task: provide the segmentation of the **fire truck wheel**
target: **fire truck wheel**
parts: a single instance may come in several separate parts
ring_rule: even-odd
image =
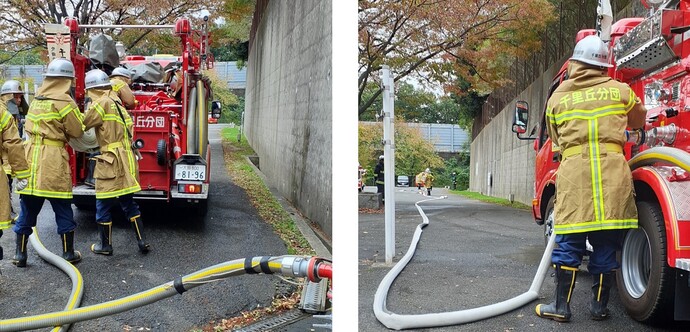
[[[628,231],[625,236],[620,254],[621,267],[617,273],[617,284],[621,300],[628,314],[637,321],[654,324],[666,322],[673,319],[674,287],[674,271],[668,266],[666,249],[667,243],[663,216],[660,206],[655,202],[639,201],[637,204],[639,224],[639,228]]]
[[[545,246],[548,244],[549,238],[552,233],[553,233],[554,211],[555,196],[553,194],[549,199],[544,215],[545,217],[543,225],[544,227],[544,242]]]
[[[157,159],[157,163],[162,166],[166,165],[167,161],[167,143],[165,139],[161,139],[157,141],[156,155]]]

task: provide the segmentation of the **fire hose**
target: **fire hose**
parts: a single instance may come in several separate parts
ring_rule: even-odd
[[[59,326],[119,313],[156,302],[204,284],[233,276],[248,274],[280,274],[284,276],[299,277],[305,277],[313,282],[317,282],[324,278],[332,279],[332,268],[329,261],[321,258],[305,256],[286,255],[282,256],[261,256],[232,260],[203,269],[142,292],[118,299],[89,306],[43,314],[31,316],[0,320],[0,331],[14,331]],[[37,249],[43,245],[35,246],[37,239],[32,243]],[[72,269],[76,270],[73,265],[67,263]],[[81,285],[81,275],[78,280]],[[69,302],[74,304],[74,298]]]
[[[417,226],[410,245],[406,253],[401,259],[386,275],[381,282],[375,294],[373,307],[376,318],[388,328],[396,330],[454,325],[468,323],[500,315],[521,307],[539,298],[538,293],[545,278],[548,270],[555,241],[555,236],[551,235],[541,260],[534,279],[528,291],[516,297],[498,303],[476,308],[457,311],[425,314],[403,315],[394,313],[386,309],[386,299],[391,286],[394,281],[412,258],[414,254],[424,228],[429,225],[429,220],[418,203],[447,198],[440,197],[416,202],[415,205],[423,219],[422,223]],[[676,148],[668,147],[654,147],[639,153],[629,160],[628,164],[632,170],[645,166],[661,163],[673,164],[690,173],[690,153]]]
[[[396,330],[454,325],[468,323],[492,317],[517,309],[538,298],[538,292],[546,276],[551,260],[551,254],[555,241],[555,236],[551,236],[542,258],[534,280],[528,291],[516,297],[498,303],[476,308],[450,312],[404,315],[394,313],[386,309],[386,299],[391,285],[412,258],[414,254],[424,228],[430,224],[428,218],[418,203],[447,198],[443,196],[436,198],[428,199],[416,202],[415,205],[423,219],[422,223],[417,226],[410,245],[406,253],[401,259],[386,275],[381,282],[375,294],[373,307],[376,318],[388,328]]]

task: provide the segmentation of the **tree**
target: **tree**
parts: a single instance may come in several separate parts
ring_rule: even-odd
[[[222,110],[220,122],[225,123],[233,122],[234,123],[239,124],[239,117],[236,112],[233,112],[235,108],[240,102],[237,97],[230,90],[226,82],[220,78],[214,70],[209,70],[204,73],[211,81],[211,85],[213,93],[213,99],[221,102]]]
[[[477,88],[483,87],[487,90],[506,82],[505,73],[514,55],[523,56],[539,45],[539,33],[553,16],[553,6],[546,0],[483,0],[467,1],[445,0],[359,0],[359,114],[363,113],[383,91],[379,88],[365,99],[364,94],[369,82],[378,80],[378,72],[384,64],[389,65],[396,81],[413,74],[431,82],[444,84],[458,76],[466,78]]]
[[[213,35],[211,49],[216,61],[237,61],[239,66],[243,66],[248,58],[248,48],[250,31],[256,0],[226,0],[220,13],[223,18],[222,22],[215,24],[212,30]]]
[[[395,142],[396,146],[395,155],[395,173],[403,175],[415,175],[427,167],[434,168],[443,166],[443,161],[436,153],[432,144],[424,139],[420,130],[416,128],[406,126],[402,121],[396,121],[395,128]],[[381,123],[371,124],[367,124],[359,123],[359,162],[361,166],[368,169],[367,174],[373,174],[373,170],[383,150],[381,142],[383,135],[383,128]]]
[[[470,132],[474,121],[474,119],[482,112],[482,106],[488,97],[488,94],[483,94],[473,89],[471,83],[459,76],[456,80],[455,85],[451,90],[451,97],[455,104],[458,105],[458,123],[460,127]]]
[[[192,27],[199,28],[200,14],[201,10],[207,10],[213,14],[223,4],[223,0],[208,0],[204,1],[188,0],[56,0],[49,1],[38,0],[5,0],[0,3],[0,31],[4,31],[0,38],[0,46],[16,52],[36,48],[44,48],[46,44],[43,29],[43,23],[62,23],[65,18],[72,17],[76,18],[80,24],[173,24],[178,17],[186,16],[195,21]],[[164,45],[155,45],[162,40],[166,40],[160,36],[172,36],[172,32],[166,32],[150,29],[123,29],[115,32],[105,28],[105,33],[115,36],[121,36],[126,48],[131,49],[146,41],[146,47],[157,47],[161,51],[179,50],[179,41],[175,39],[174,44]]]

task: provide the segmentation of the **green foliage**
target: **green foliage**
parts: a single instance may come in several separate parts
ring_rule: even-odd
[[[437,170],[435,174],[436,178],[435,182],[436,182],[438,186],[450,186],[452,189],[453,177],[453,173],[455,173],[456,185],[456,190],[463,190],[469,188],[470,153],[466,146],[465,150],[445,160],[443,168]]]
[[[481,114],[482,107],[488,97],[488,94],[482,94],[472,88],[472,84],[460,76],[456,81],[451,93],[451,97],[458,107],[458,123],[460,127],[468,131],[470,131],[475,118]]]
[[[224,107],[224,111],[221,116],[219,122],[224,123],[234,123],[241,126],[241,116],[244,111],[245,107],[245,97],[238,97],[238,103],[230,106],[228,112]]]
[[[41,59],[41,55],[38,51],[34,50],[30,50],[26,51],[17,52],[7,51],[0,51],[0,63],[6,65],[42,65],[46,63]]]
[[[246,157],[256,154],[244,138],[238,143],[236,139],[239,129],[235,128],[225,128],[220,132],[224,140],[223,148],[226,167],[233,182],[247,193],[249,199],[261,218],[269,224],[285,243],[288,254],[305,255],[313,255],[314,251],[297,227],[291,217],[276,200],[266,185],[250,165]]]
[[[405,82],[396,82],[395,109],[395,115],[407,122],[422,123],[445,123],[456,124],[459,118],[460,108],[453,98],[445,97],[437,98],[433,93],[420,89],[415,89],[413,85]],[[376,114],[381,112],[382,106],[382,97],[379,95],[365,112],[360,115],[360,121],[375,121]],[[370,83],[368,87],[364,91],[364,98],[368,98],[373,95],[378,88],[377,83]]]
[[[396,121],[395,128],[395,171],[396,175],[404,175],[413,176],[428,167],[433,169],[443,166],[443,160],[435,152],[432,144],[423,138],[420,129],[409,127],[400,121]],[[366,168],[368,176],[373,176],[373,172],[379,156],[383,154],[383,147],[381,143],[383,135],[382,123],[370,124],[359,124],[359,164]]]
[[[488,196],[483,195],[479,193],[466,190],[451,190],[450,192],[454,194],[458,194],[466,197],[472,199],[490,203],[516,208],[524,210],[530,210],[531,207],[516,201],[515,200],[512,204],[509,200],[505,199]]]
[[[210,78],[213,92],[213,99],[221,102],[222,110],[219,122],[224,123],[230,122],[239,123],[238,119],[232,115],[236,113],[233,108],[237,106],[240,102],[237,96],[231,92],[227,85],[227,83],[219,77],[215,71],[205,71],[206,75]]]

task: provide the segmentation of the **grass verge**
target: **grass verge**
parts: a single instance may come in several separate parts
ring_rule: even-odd
[[[487,196],[483,195],[479,193],[466,190],[461,191],[459,190],[449,190],[450,193],[456,194],[472,199],[481,201],[510,207],[525,210],[531,210],[530,206],[523,204],[519,202],[515,202],[511,203],[509,200],[495,197]]]
[[[274,230],[286,244],[289,254],[300,255],[314,255],[315,253],[299,230],[290,216],[275,199],[268,188],[254,171],[246,157],[256,154],[248,144],[245,138],[237,139],[239,132],[239,128],[224,128],[222,131],[224,156],[228,172],[233,182],[245,190],[252,204],[256,209],[263,220],[272,225]]]
[[[251,203],[255,208],[261,218],[272,226],[274,230],[285,243],[289,254],[302,255],[314,255],[314,251],[300,232],[289,215],[275,199],[265,184],[251,166],[247,157],[256,154],[248,144],[245,137],[239,134],[239,128],[225,128],[220,132],[223,139],[223,155],[228,173],[234,183],[245,190]],[[246,326],[260,320],[265,316],[278,314],[293,309],[299,304],[302,286],[299,286],[293,293],[288,296],[277,294],[269,306],[241,312],[236,316],[212,322],[200,329],[192,329],[193,332],[210,332],[229,331]]]

